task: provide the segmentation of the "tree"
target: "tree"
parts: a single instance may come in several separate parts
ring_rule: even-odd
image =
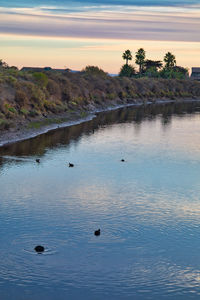
[[[159,71],[155,68],[157,67],[151,66],[153,67],[149,67],[149,68],[145,70],[145,76],[152,78],[159,78],[160,76],[160,72],[157,72]]]
[[[189,77],[189,73],[188,69],[180,66],[176,66],[173,68],[174,72],[179,73],[179,75],[183,77],[184,78],[185,78]]]
[[[140,48],[136,53],[135,59],[135,63],[139,65],[139,73],[141,74],[143,72],[143,68],[145,61],[146,54],[144,49],[142,48]]]
[[[157,72],[158,70],[158,69],[162,68],[162,64],[163,65],[161,61],[147,60],[146,59],[144,63],[145,71],[146,71],[151,68],[151,69],[154,68]]]
[[[133,66],[126,64],[124,64],[121,68],[119,74],[120,77],[133,77],[135,74],[135,68]]]
[[[176,60],[174,55],[170,52],[169,52],[165,54],[164,60],[165,64],[165,68],[170,69],[171,69],[176,66]]]
[[[189,74],[188,69],[178,66],[174,66],[176,67],[168,68],[163,68],[159,73],[162,78],[173,79],[185,79],[189,77]]]
[[[87,66],[81,71],[84,73],[88,75],[92,75],[103,76],[103,77],[107,76],[108,73],[104,72],[103,70],[96,66]]]
[[[0,59],[0,68],[4,68],[7,69],[8,68],[8,64],[5,62],[1,60],[3,59]]]
[[[125,61],[126,59],[126,65],[128,65],[128,61],[131,60],[132,60],[132,54],[130,50],[126,50],[123,54],[122,57]]]
[[[15,66],[11,66],[10,69],[18,71],[18,68]]]

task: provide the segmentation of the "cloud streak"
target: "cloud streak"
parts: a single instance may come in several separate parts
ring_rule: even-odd
[[[0,33],[37,36],[56,37],[94,38],[105,39],[123,39],[130,40],[135,39],[139,40],[181,41],[200,42],[199,27],[200,29],[200,8],[195,8],[191,6],[182,8],[178,7],[170,7],[163,9],[162,7],[118,6],[108,6],[88,7],[84,6],[81,12],[71,12],[61,11],[54,7],[15,8],[10,8],[0,7]]]
[[[109,72],[117,73],[122,62],[120,58],[123,50],[128,49],[135,51],[140,47],[144,47],[150,59],[162,59],[167,51],[172,51],[177,57],[177,63],[186,67],[199,65],[200,37],[199,33],[200,23],[200,1],[186,0],[124,0],[100,0],[73,1],[63,0],[30,0],[27,5],[24,0],[0,0],[0,37],[1,57],[10,64],[20,66],[26,65],[39,66],[49,66],[62,68],[66,65],[73,69],[82,69],[87,64],[99,66]]]
[[[191,5],[199,5],[199,0],[85,0],[72,0],[74,1],[66,0],[29,0],[28,2],[24,0],[1,0],[1,6],[4,7],[30,7],[46,5],[47,6],[52,6],[69,8],[73,10],[81,9],[82,6],[93,6],[98,5],[96,6],[106,5],[117,6],[115,5],[132,6],[151,6],[149,7],[156,6],[179,6],[181,7]]]

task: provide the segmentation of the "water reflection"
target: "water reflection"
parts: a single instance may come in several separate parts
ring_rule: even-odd
[[[52,300],[57,299],[61,300],[68,299],[127,300],[131,299],[142,300],[179,299],[183,300],[199,299],[200,291],[200,258],[199,254],[200,248],[199,232],[200,226],[200,178],[199,115],[197,103],[184,103],[121,109],[111,112],[98,114],[94,120],[78,125],[50,132],[36,138],[1,148],[0,168],[0,226],[1,232],[0,255],[1,262],[0,275],[1,299],[8,300],[37,299]],[[40,244],[45,246],[48,255],[35,255],[34,246]],[[96,228],[101,228],[101,236],[97,238],[93,233]],[[34,159],[38,156],[42,156],[41,163],[37,165]],[[75,168],[68,168],[68,161],[75,162]],[[125,158],[125,163],[121,162],[121,157]]]
[[[180,118],[186,114],[191,114],[199,110],[199,102],[187,102],[183,103],[154,104],[136,107],[130,107],[104,113],[99,113],[93,120],[73,126],[64,128],[57,129],[47,133],[31,139],[2,147],[0,147],[0,156],[6,155],[23,156],[39,155],[42,156],[46,151],[46,149],[63,145],[69,145],[72,140],[74,144],[78,143],[83,135],[89,135],[93,134],[106,125],[110,125],[120,123],[132,122],[135,126],[136,131],[139,131],[142,121],[146,119],[149,121],[154,121],[157,116],[161,116],[161,123],[165,129],[170,126],[172,115],[176,115]]]

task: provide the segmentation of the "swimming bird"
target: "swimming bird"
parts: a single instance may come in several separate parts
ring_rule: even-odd
[[[125,160],[123,159],[121,159],[121,162],[125,162]]]
[[[39,163],[40,163],[40,159],[36,159],[36,162]]]
[[[70,163],[69,162],[69,167],[74,167],[74,164]]]
[[[41,253],[44,252],[45,248],[43,246],[39,245],[34,248],[34,249],[37,253]]]
[[[100,236],[100,229],[99,229],[95,231],[94,234],[96,236]]]

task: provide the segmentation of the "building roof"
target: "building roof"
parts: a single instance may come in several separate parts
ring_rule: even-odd
[[[199,82],[200,78],[200,67],[194,67],[192,68],[191,79],[196,80],[198,80]]]
[[[20,70],[23,71],[43,71],[44,69],[45,68],[37,67],[24,67]]]
[[[200,67],[193,67],[192,69],[192,73],[200,73]]]
[[[24,67],[20,70],[23,71],[34,71],[38,72],[47,71],[62,72],[68,72],[71,70],[69,69],[54,69],[50,67],[43,67],[45,68],[41,67]]]

